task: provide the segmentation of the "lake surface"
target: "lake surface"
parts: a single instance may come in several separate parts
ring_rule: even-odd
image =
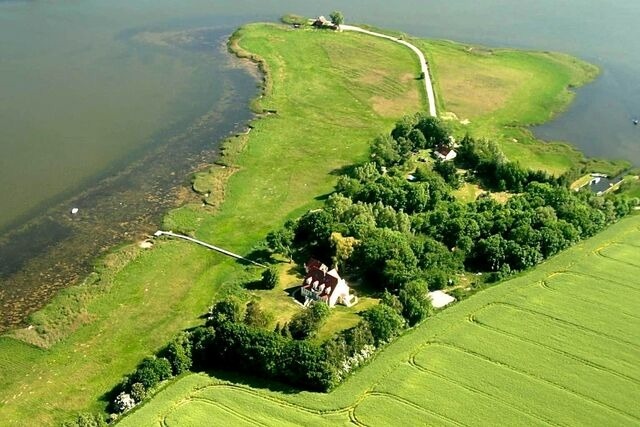
[[[93,257],[119,242],[134,239],[155,228],[164,210],[175,206],[192,170],[215,159],[217,141],[238,129],[251,117],[246,104],[256,94],[255,79],[225,52],[223,42],[235,27],[245,22],[276,19],[287,11],[313,16],[340,8],[350,23],[361,22],[396,29],[418,36],[449,39],[481,44],[568,52],[601,66],[603,75],[594,83],[582,89],[571,108],[557,119],[534,130],[544,139],[569,141],[589,155],[628,159],[640,166],[640,126],[633,126],[632,119],[640,115],[640,52],[634,44],[639,35],[640,1],[575,0],[523,2],[515,0],[367,1],[294,1],[116,0],[0,1],[0,216],[0,327],[19,322],[26,313],[42,305],[53,292],[87,273]],[[72,206],[80,209],[78,215],[69,215]]]

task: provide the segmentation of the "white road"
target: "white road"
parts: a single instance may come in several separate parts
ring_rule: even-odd
[[[409,48],[418,56],[422,72],[424,75],[425,88],[429,105],[429,114],[433,117],[437,117],[436,105],[435,100],[434,92],[426,60],[423,53],[414,45],[398,38],[375,32],[370,31],[356,26],[346,25],[340,25],[340,30],[358,32],[386,39],[390,40],[403,45]]]

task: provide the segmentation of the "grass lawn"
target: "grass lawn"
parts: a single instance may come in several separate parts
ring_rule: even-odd
[[[212,203],[218,210],[188,205],[169,214],[165,222],[167,227],[191,233],[201,239],[241,254],[249,254],[265,234],[288,219],[320,204],[335,184],[337,170],[366,158],[369,141],[379,133],[388,132],[401,115],[427,109],[416,77],[419,71],[418,61],[406,47],[361,34],[292,29],[266,24],[244,26],[239,32],[239,47],[264,59],[268,73],[267,90],[258,105],[274,113],[255,122],[250,134],[235,139],[226,147],[225,168],[212,168],[210,177],[199,175],[196,185],[202,191],[224,192],[224,203]],[[147,355],[156,351],[181,329],[202,323],[201,317],[215,297],[238,289],[228,285],[245,273],[245,266],[184,241],[159,241],[151,251],[125,247],[97,262],[98,278],[83,286],[64,292],[32,319],[33,329],[17,331],[0,340],[0,425],[53,425],[79,411],[103,411],[107,403],[100,398]],[[167,415],[199,402],[184,422],[198,423],[198,415],[213,405],[217,414],[249,413],[249,417],[267,417],[300,411],[317,415],[313,420],[364,419],[371,415],[355,408],[403,408],[406,414],[419,413],[427,420],[442,420],[442,416],[407,399],[413,383],[399,384],[393,397],[385,390],[363,394],[389,373],[393,378],[405,368],[418,378],[426,375],[418,364],[408,365],[406,354],[421,350],[425,341],[420,331],[442,331],[452,326],[448,310],[385,351],[332,395],[295,394],[281,397],[234,385],[204,387],[202,396],[192,397],[193,386],[208,380],[202,376],[189,376],[164,391],[162,397],[135,413],[145,417],[158,404]],[[491,111],[500,119],[492,123],[489,116],[469,116],[477,130],[505,132],[504,120],[529,124],[532,117],[544,118],[541,110],[563,106],[567,100],[563,83],[528,100],[532,90],[512,88],[509,96],[500,98],[505,105]],[[448,100],[446,80],[453,71],[443,73],[437,64],[460,60],[462,47],[449,43],[424,42],[430,50],[442,103]],[[523,68],[563,71],[562,64],[549,55],[533,54],[530,60],[515,58],[512,52],[504,59],[521,73]],[[127,418],[132,425],[152,424],[165,416],[155,412],[147,418]],[[520,154],[544,163],[540,147],[532,145]],[[274,311],[293,309],[282,299],[272,298]],[[177,388],[188,395],[186,403],[177,406],[173,396]],[[472,388],[451,386],[460,393],[473,396]],[[238,390],[231,397],[224,401],[226,390]],[[449,406],[454,404],[445,392],[441,394]],[[481,298],[491,298],[495,293],[485,292]],[[254,422],[242,416],[236,422]],[[171,403],[171,409],[163,408],[162,402]],[[516,86],[529,84],[521,78]],[[473,55],[474,60],[483,60],[484,56]],[[507,113],[517,103],[524,104]],[[456,72],[467,73],[465,66]],[[535,106],[525,109],[530,100]],[[336,313],[348,317],[354,313]],[[468,302],[485,300],[475,297]]]
[[[640,420],[640,365],[640,319],[637,315],[640,293],[636,278],[640,273],[637,242],[640,238],[640,215],[625,219],[605,231],[544,263],[537,269],[492,287],[450,307],[409,332],[378,354],[374,360],[329,394],[282,391],[231,383],[201,374],[192,374],[176,381],[143,406],[122,420],[120,426],[155,426],[186,420],[198,426],[218,416],[230,416],[233,424],[294,424],[306,414],[305,424],[327,425],[354,422],[375,426],[423,423],[433,425],[637,425]]]

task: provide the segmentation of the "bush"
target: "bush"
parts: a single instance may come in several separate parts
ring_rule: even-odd
[[[215,326],[228,321],[234,323],[240,322],[242,318],[240,304],[234,300],[230,299],[225,299],[215,303],[211,309],[209,319],[208,317],[207,326]]]
[[[135,400],[128,393],[122,392],[116,398],[114,402],[114,406],[120,413],[125,412],[129,410],[135,406]]]
[[[64,422],[61,427],[106,427],[107,423],[101,415],[97,414],[85,413],[81,413],[76,416],[76,418],[71,421]]]
[[[192,365],[192,342],[189,333],[185,332],[182,332],[172,340],[162,353],[163,356],[168,360],[171,365],[173,375],[178,375],[190,369]]]
[[[141,402],[147,395],[146,389],[145,388],[143,384],[139,382],[132,384],[130,396],[137,402]]]
[[[262,274],[261,284],[264,289],[274,289],[279,283],[279,275],[278,270],[275,266],[271,266],[265,270]]]
[[[403,316],[412,327],[423,320],[431,314],[432,308],[431,303],[427,295],[427,287],[425,283],[418,280],[416,280],[405,284],[399,293],[399,299],[403,307]]]
[[[383,304],[379,304],[370,308],[363,313],[363,316],[368,323],[372,335],[376,346],[388,342],[400,333],[405,323],[404,319],[390,306]]]
[[[329,307],[321,301],[313,304],[307,309],[296,314],[291,320],[288,326],[292,337],[297,340],[301,340],[314,336],[327,319],[330,313]]]
[[[215,329],[212,327],[198,327],[191,333],[192,351],[192,364],[195,369],[206,369],[211,366],[208,352],[215,340]]]
[[[448,283],[447,275],[443,272],[438,270],[431,270],[426,275],[426,280],[428,284],[428,289],[431,291],[444,289]]]
[[[172,369],[171,365],[165,357],[158,358],[154,356],[152,357],[147,357],[133,374],[130,381],[132,383],[142,383],[146,390],[149,390],[160,382],[171,377],[172,375]]]
[[[268,325],[269,321],[268,317],[260,307],[256,301],[250,301],[247,305],[245,312],[244,322],[246,325],[260,328],[264,328]]]

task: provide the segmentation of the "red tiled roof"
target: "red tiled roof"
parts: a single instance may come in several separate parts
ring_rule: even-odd
[[[329,297],[335,290],[340,280],[340,277],[335,269],[327,272],[327,267],[319,261],[311,259],[305,266],[307,269],[307,273],[303,281],[302,286],[306,290],[317,293],[319,298]],[[314,284],[316,284],[315,290],[314,288]]]

